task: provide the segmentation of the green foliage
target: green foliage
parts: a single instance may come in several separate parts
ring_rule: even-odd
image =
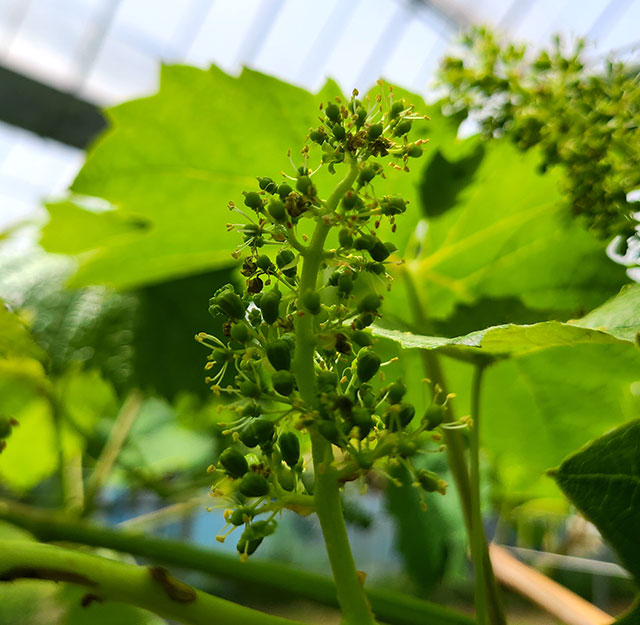
[[[226,235],[217,203],[236,196],[253,181],[252,170],[275,176],[287,165],[286,151],[303,143],[306,130],[313,124],[319,99],[303,90],[247,69],[236,79],[213,67],[206,71],[184,66],[163,66],[159,92],[154,96],[116,106],[106,112],[111,129],[96,142],[71,189],[75,195],[98,197],[115,206],[114,210],[96,213],[84,208],[81,202],[72,207],[67,203],[49,206],[51,220],[44,230],[42,242],[46,249],[68,255],[86,251],[73,285],[104,283],[121,289],[231,266],[232,238]],[[327,84],[322,97],[339,93],[333,84]],[[92,234],[85,239],[75,235],[86,228]]]
[[[484,132],[489,136],[506,135],[523,151],[539,145],[542,153],[540,167],[542,171],[559,163],[566,173],[565,187],[572,214],[584,218],[589,227],[605,237],[621,234],[624,239],[635,236],[637,206],[627,199],[627,194],[640,186],[640,94],[636,68],[609,61],[601,72],[583,59],[584,42],[579,42],[571,53],[564,53],[560,39],[556,38],[553,49],[540,52],[534,59],[524,47],[500,43],[494,34],[478,27],[462,40],[467,50],[461,56],[444,58],[441,69],[441,80],[449,89],[449,103],[458,117],[479,111]]]
[[[614,430],[595,440],[563,461],[561,465],[550,473],[567,496],[586,517],[595,524],[609,544],[615,549],[623,564],[640,584],[640,506],[636,505],[640,472],[638,461],[640,446],[640,420],[635,420]]]
[[[437,501],[430,502],[426,510],[418,492],[411,484],[411,477],[405,469],[399,467],[392,471],[392,475],[398,480],[398,484],[390,483],[386,492],[386,504],[389,514],[394,518],[396,530],[395,546],[404,558],[406,570],[422,593],[433,589],[443,576],[450,546],[447,523]]]
[[[230,507],[225,513],[229,529],[239,528],[237,548],[243,560],[273,533],[279,511],[317,512],[325,535],[345,622],[371,622],[344,529],[341,491],[346,481],[403,474],[401,487],[389,486],[388,497],[408,569],[422,589],[432,586],[445,568],[451,526],[439,518],[434,491],[444,492],[441,467],[421,464],[418,452],[440,451],[443,439],[450,451],[452,477],[466,476],[463,433],[470,426],[469,365],[491,363],[484,378],[481,435],[504,499],[549,493],[543,470],[606,428],[637,414],[638,401],[630,390],[639,375],[640,289],[635,285],[601,306],[627,279],[622,268],[607,259],[604,243],[567,216],[557,185],[569,184],[574,212],[589,213],[595,229],[607,234],[624,230],[628,208],[618,196],[626,169],[602,140],[600,106],[593,133],[570,139],[604,152],[608,171],[569,155],[558,142],[558,154],[566,168],[538,169],[540,156],[554,163],[548,148],[556,135],[523,135],[533,127],[520,110],[486,123],[487,133],[516,137],[455,139],[460,116],[444,117],[439,105],[428,107],[416,96],[382,86],[361,99],[342,97],[330,82],[318,96],[246,69],[240,77],[177,66],[163,68],[159,94],[108,111],[112,128],[95,144],[67,200],[49,206],[41,244],[50,252],[72,256],[78,268],[67,291],[62,285],[75,268],[64,259],[37,275],[49,260],[0,272],[0,292],[31,322],[33,342],[26,327],[0,307],[0,412],[20,421],[0,458],[3,485],[21,494],[80,456],[90,471],[112,433],[121,398],[133,386],[149,394],[115,458],[112,477],[171,498],[185,484],[192,488],[214,457],[215,405],[224,404],[228,441],[225,453],[210,467],[215,493]],[[621,87],[616,78],[589,91],[579,81],[567,91],[584,97],[582,108]],[[586,209],[578,177],[591,175],[595,215]],[[549,115],[548,102],[522,99],[530,117]],[[307,144],[286,180],[287,150]],[[192,337],[209,348],[207,385],[201,382],[203,358]],[[621,141],[617,121],[629,119],[612,103],[616,123],[607,141]],[[513,92],[499,77],[490,96]],[[474,94],[486,99],[489,81],[473,85]],[[548,75],[583,71],[578,65],[549,70]],[[197,398],[212,389],[214,398],[202,410]],[[223,215],[228,199],[235,233]],[[407,103],[430,115],[425,124]],[[449,71],[473,71],[449,61]],[[414,175],[398,177],[388,164]],[[516,50],[498,62],[518,61]]]
[[[453,314],[456,306],[476,304],[483,299],[518,298],[526,308],[535,311],[544,319],[554,310],[554,317],[562,319],[583,314],[614,294],[626,281],[624,269],[613,264],[604,254],[605,246],[564,216],[555,173],[539,174],[535,172],[536,153],[520,153],[504,139],[486,144],[483,158],[466,188],[456,185],[455,204],[438,216],[430,219],[424,233],[415,243],[416,259],[407,267],[420,287],[420,298],[430,318],[445,319]],[[389,309],[407,322],[402,292],[397,288],[391,297],[401,297]]]
[[[0,357],[6,358],[15,357],[23,357],[41,360],[45,358],[44,353],[33,340],[28,330],[18,317],[10,312],[7,308],[4,302],[0,299]]]
[[[569,499],[587,519],[594,523],[610,546],[615,550],[623,564],[634,576],[636,583],[640,585],[640,506],[636,504],[640,474],[638,459],[640,444],[640,420],[634,420],[596,439],[564,460],[558,468],[549,472]],[[635,625],[640,618],[640,610],[637,605],[615,623],[622,625]]]
[[[71,272],[67,259],[49,257],[34,253],[0,260],[0,297],[5,297],[30,319],[31,342],[35,341],[47,353],[50,373],[61,376],[70,367],[80,366],[86,369],[98,369],[122,396],[134,386],[171,399],[184,392],[189,392],[203,398],[208,396],[208,389],[199,378],[202,361],[201,349],[190,339],[203,327],[218,334],[222,327],[211,319],[203,305],[209,298],[211,290],[231,279],[231,273],[223,271],[200,274],[154,284],[126,293],[119,293],[99,285],[75,289],[64,288]]]
[[[542,478],[545,468],[558,462],[567,454],[599,433],[604,425],[615,426],[620,420],[634,415],[636,404],[630,386],[638,377],[640,370],[640,353],[633,342],[640,327],[640,285],[632,285],[584,318],[569,323],[545,322],[528,326],[511,325],[486,329],[458,338],[429,337],[374,327],[374,334],[394,340],[404,347],[434,350],[466,364],[447,363],[445,369],[457,396],[455,405],[468,410],[468,363],[497,362],[486,373],[484,396],[483,444],[490,453],[501,476],[503,487],[509,495],[549,494],[550,482]]]
[[[485,362],[523,356],[545,349],[583,344],[605,344],[635,343],[640,331],[640,284],[626,286],[620,294],[582,318],[568,323],[550,321],[529,325],[507,324],[473,332],[465,336],[450,338],[434,336],[425,336],[373,326],[372,331],[374,335],[394,340],[405,348],[436,350],[448,356],[470,362]]]

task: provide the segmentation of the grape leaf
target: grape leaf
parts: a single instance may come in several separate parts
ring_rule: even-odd
[[[593,441],[564,460],[560,466],[550,472],[562,490],[587,519],[596,525],[604,538],[617,553],[621,561],[639,583],[640,581],[640,420],[635,420],[616,429]]]
[[[582,344],[630,343],[634,341],[640,329],[640,284],[626,286],[619,294],[581,319],[568,323],[549,321],[528,325],[505,324],[470,333],[464,336],[451,338],[421,335],[374,326],[373,333],[377,336],[393,340],[406,348],[437,350],[449,356],[471,362],[482,362],[526,355],[544,349]]]
[[[71,255],[86,249],[73,285],[103,283],[123,289],[232,265],[231,252],[238,242],[237,236],[227,233],[222,224],[232,219],[225,205],[232,199],[242,205],[241,190],[255,188],[257,174],[279,179],[281,170],[291,170],[286,153],[291,149],[296,159],[309,128],[316,124],[319,101],[340,93],[334,83],[328,83],[319,96],[246,68],[239,77],[231,77],[215,67],[205,70],[179,65],[162,67],[159,92],[153,96],[119,105],[106,112],[111,128],[95,143],[71,189],[75,195],[101,198],[113,206],[114,210],[92,214],[81,206],[71,207],[67,204],[50,206],[50,222],[44,229],[42,242],[46,249]],[[91,235],[86,242],[78,241],[81,226],[89,226]]]
[[[546,322],[529,326],[509,326],[493,328],[454,339],[427,337],[374,328],[376,335],[389,337],[406,346],[433,349],[461,358],[466,362],[444,361],[443,365],[450,389],[456,393],[454,404],[458,415],[466,414],[469,408],[470,361],[498,356],[502,358],[487,370],[483,386],[482,444],[494,461],[504,487],[511,493],[553,495],[552,482],[543,477],[546,468],[558,464],[566,455],[599,434],[603,427],[613,427],[637,414],[638,402],[630,386],[640,378],[640,352],[631,340],[640,324],[640,308],[634,304],[640,285],[632,285],[585,317],[570,324]],[[584,327],[598,323],[599,329]]]
[[[558,190],[559,172],[535,173],[538,156],[533,150],[523,155],[506,141],[494,140],[486,144],[484,156],[464,189],[457,188],[455,180],[448,181],[456,187],[451,194],[452,208],[429,220],[428,226],[418,238],[421,243],[420,255],[407,265],[419,288],[422,301],[432,318],[447,318],[458,304],[471,304],[483,297],[498,298],[518,296],[528,308],[536,310],[557,310],[577,315],[598,305],[617,290],[626,281],[624,269],[610,261],[605,254],[605,243],[597,240],[567,213]],[[423,197],[428,198],[431,178],[426,176]],[[393,308],[402,316],[403,303],[399,300]]]

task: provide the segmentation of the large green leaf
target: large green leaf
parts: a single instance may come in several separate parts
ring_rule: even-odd
[[[564,493],[588,519],[596,525],[605,539],[616,551],[625,567],[640,581],[640,420],[635,420],[620,427],[591,442],[582,449],[565,459],[558,468],[550,472]]]
[[[472,362],[486,362],[505,358],[523,356],[544,349],[555,347],[585,344],[632,343],[640,331],[640,284],[626,286],[619,294],[581,319],[568,323],[550,321],[527,325],[506,324],[473,332],[464,336],[451,338],[421,335],[374,326],[373,331],[375,335],[393,340],[406,348],[437,350],[449,356]]]
[[[640,284],[632,284],[623,288],[619,294],[585,316],[576,323],[584,327],[595,328],[604,328],[609,333],[622,339],[633,341],[638,341],[638,334],[640,330]]]
[[[543,175],[536,172],[537,154],[518,152],[509,142],[496,140],[486,144],[484,157],[473,174],[463,181],[471,181],[465,188],[449,194],[455,205],[438,217],[430,219],[421,239],[422,247],[419,257],[407,265],[420,291],[421,298],[432,318],[447,318],[458,304],[472,304],[481,298],[507,298],[516,296],[529,308],[543,311],[556,310],[565,318],[597,306],[620,287],[625,281],[624,269],[613,264],[605,255],[605,244],[595,238],[567,214],[558,189],[559,176],[554,171]],[[426,185],[422,195],[428,201],[429,189]],[[402,310],[402,301],[393,306],[398,313]],[[434,184],[431,176],[426,176],[425,184]],[[436,197],[441,198],[444,194],[437,190]],[[455,178],[448,183],[456,185]]]
[[[421,336],[376,328],[375,333],[411,348],[434,349],[467,362],[444,361],[450,389],[456,393],[454,405],[459,416],[469,411],[470,361],[500,358],[486,373],[483,391],[482,443],[495,463],[503,486],[512,494],[551,494],[552,482],[544,477],[545,468],[558,464],[569,453],[598,435],[604,427],[613,427],[637,414],[638,402],[630,386],[640,378],[640,352],[632,341],[640,325],[640,307],[635,305],[640,285],[632,285],[588,315],[571,323],[547,322],[526,326],[508,326],[492,328],[454,339]],[[598,330],[587,327],[598,324]]]
[[[320,97],[271,77],[245,69],[239,77],[231,77],[213,66],[209,71],[185,66],[164,66],[157,95],[129,102],[106,111],[111,128],[96,142],[71,189],[74,194],[105,199],[115,210],[95,213],[65,203],[50,206],[51,219],[42,236],[46,249],[72,255],[87,250],[73,284],[105,283],[116,287],[129,287],[232,265],[230,253],[239,241],[223,227],[230,218],[226,205],[232,199],[241,204],[241,190],[255,187],[257,175],[279,178],[281,170],[290,170],[287,152],[297,155],[311,126],[316,124]],[[340,93],[335,85],[330,82],[321,94],[323,99]],[[86,239],[78,233],[87,228],[90,234]]]

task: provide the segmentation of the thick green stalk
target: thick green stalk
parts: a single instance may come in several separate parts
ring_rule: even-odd
[[[444,439],[446,444],[448,461],[457,489],[469,540],[472,541],[472,510],[471,483],[467,465],[464,439],[460,431],[447,429],[444,433]],[[486,540],[483,547],[483,556],[484,576],[490,623],[494,625],[506,625],[502,601],[491,563]],[[432,331],[426,311],[415,285],[410,268],[405,268],[403,274],[407,294],[417,331],[429,335]],[[439,356],[431,350],[421,350],[421,355],[427,377],[431,380],[432,388],[439,387],[444,394],[448,394],[449,390],[440,362]],[[455,418],[451,404],[447,402],[447,422],[453,422]]]
[[[470,435],[470,463],[472,519],[471,528],[471,535],[472,555],[474,563],[475,583],[475,598],[476,612],[479,625],[485,625],[487,621],[487,602],[485,590],[485,582],[483,554],[486,543],[486,539],[482,522],[480,499],[479,446],[479,416],[480,394],[484,365],[475,365],[471,391],[471,413],[472,423]]]
[[[290,596],[302,597],[326,605],[337,607],[336,587],[334,583],[327,577],[276,563],[251,560],[243,564],[238,557],[174,540],[152,536],[138,531],[123,531],[69,518],[51,510],[42,510],[13,502],[0,500],[0,519],[25,529],[41,540],[69,542],[107,548],[171,566],[183,568],[238,581],[250,587],[256,587],[286,593]],[[367,593],[374,609],[380,619],[392,625],[473,625],[473,620],[468,616],[445,607],[412,597],[389,591],[369,589]]]
[[[320,523],[336,586],[337,594],[345,625],[373,625],[374,619],[355,565],[347,533],[341,505],[339,485],[331,444],[311,428],[312,455],[314,467],[314,495],[315,507]],[[309,245],[305,250],[299,290],[300,294],[316,289],[319,270],[323,257],[326,238],[331,228],[330,219],[342,197],[352,186],[358,174],[357,160],[347,155],[348,172],[327,201],[325,216],[319,218]],[[296,319],[296,352],[294,368],[300,394],[306,405],[315,408],[316,404],[314,358],[316,345],[313,315],[304,314]]]
[[[303,625],[296,621],[269,615],[199,591],[170,576],[166,570],[159,567],[144,567],[126,564],[114,560],[56,546],[26,541],[0,541],[0,580],[12,581],[16,579],[33,577],[73,583],[86,587],[87,594],[101,600],[110,600],[130,604],[153,612],[164,618],[174,620],[187,625],[284,625]]]

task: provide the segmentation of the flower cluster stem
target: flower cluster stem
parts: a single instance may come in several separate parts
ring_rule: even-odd
[[[375,622],[353,559],[342,511],[338,481],[331,444],[318,433],[312,430],[311,437],[314,472],[314,495],[316,510],[321,526],[334,578],[345,625],[370,625]],[[300,394],[308,407],[315,408],[316,402],[314,361],[315,339],[312,315],[304,314],[296,320],[296,342],[295,373]],[[309,245],[305,251],[300,283],[300,294],[316,289],[319,270],[323,257],[325,241],[331,227],[322,217],[317,223]],[[327,201],[327,214],[331,214],[336,208],[341,198],[352,186],[358,174],[357,162],[353,157],[347,156],[349,170]]]

